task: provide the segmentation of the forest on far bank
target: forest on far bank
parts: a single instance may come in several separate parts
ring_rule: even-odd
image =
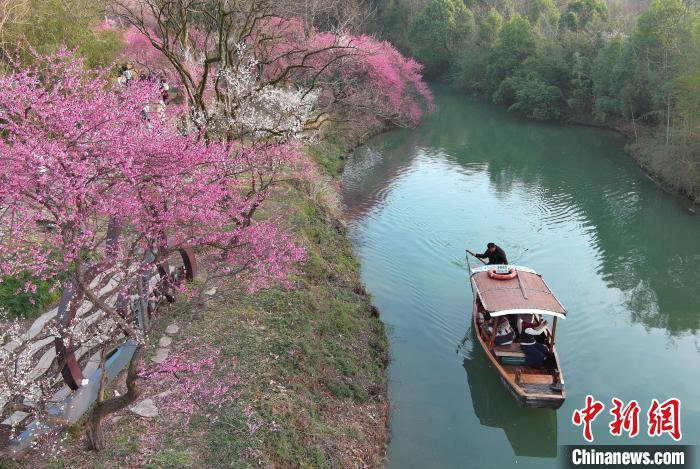
[[[423,63],[428,78],[447,82],[469,93],[485,96],[494,103],[501,104],[530,118],[540,120],[560,120],[606,126],[622,130],[630,137],[630,149],[643,166],[663,179],[665,184],[683,192],[697,202],[700,198],[700,33],[700,3],[694,0],[410,0],[388,0],[374,3],[375,14],[368,28]]]

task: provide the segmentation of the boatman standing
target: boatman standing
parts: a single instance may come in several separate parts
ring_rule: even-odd
[[[475,254],[475,257],[480,258],[488,258],[489,260],[488,264],[508,264],[506,254],[503,249],[492,242],[487,243],[487,250],[482,254]]]

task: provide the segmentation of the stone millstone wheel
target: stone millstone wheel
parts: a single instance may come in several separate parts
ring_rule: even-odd
[[[150,316],[161,301],[173,302],[177,290],[183,283],[193,281],[197,273],[197,267],[195,255],[193,249],[189,247],[182,247],[173,250],[172,255],[157,266],[157,274],[148,272],[143,276],[143,284],[152,286],[153,295],[149,298],[144,292],[144,288],[134,288],[135,294],[125,298],[122,294],[114,300],[116,309],[127,318],[131,318],[142,330],[146,330],[150,322]],[[55,338],[55,345],[58,362],[65,383],[71,390],[78,390],[84,378],[83,370],[84,366],[75,356],[75,347],[71,339],[60,335]],[[69,307],[76,290],[74,285],[68,285],[64,290],[58,306],[58,314],[59,330],[68,330],[75,319],[75,313],[78,308]],[[94,347],[100,347],[98,342]]]

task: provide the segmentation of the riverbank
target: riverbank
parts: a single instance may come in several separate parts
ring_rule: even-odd
[[[359,265],[346,238],[337,181],[325,174],[312,182],[292,181],[277,188],[261,217],[281,215],[296,236],[305,243],[308,258],[292,290],[274,289],[252,295],[225,281],[209,287],[198,304],[177,303],[166,311],[152,335],[139,402],[151,398],[159,413],[153,418],[140,417],[124,410],[105,421],[107,448],[103,453],[88,453],[71,443],[51,461],[37,454],[31,465],[83,467],[213,467],[227,466],[312,467],[377,467],[383,464],[388,436],[387,422],[389,414],[385,370],[389,358],[385,330],[359,278]],[[352,146],[342,132],[330,132],[307,151],[328,174],[337,175],[342,165],[342,157]],[[170,346],[170,357],[160,366],[150,361],[157,341],[171,323],[180,327]],[[191,368],[183,371],[177,368],[184,363]],[[70,434],[79,439],[78,428]]]
[[[636,127],[634,141],[628,144],[628,150],[655,182],[665,189],[685,196],[695,203],[700,203],[700,139],[698,133],[700,118],[695,101],[697,76],[693,53],[697,48],[699,8],[686,2],[665,0],[644,3],[591,1],[584,7],[577,3],[565,2],[536,7],[527,2],[486,6],[477,2],[467,5],[447,0],[452,6],[449,14],[435,2],[427,2],[420,8],[409,9],[405,0],[398,1],[377,10],[374,30],[383,37],[390,38],[424,64],[428,75],[451,83],[467,91],[487,95],[491,102],[503,104],[529,118],[544,121],[604,121],[605,127],[616,127],[619,120],[623,126]],[[463,17],[460,28],[455,26],[454,17]]]
[[[652,181],[656,183],[661,189],[667,192],[681,195],[695,206],[700,205],[700,187],[698,183],[700,179],[700,170],[694,162],[683,159],[671,158],[666,157],[666,152],[662,138],[658,137],[659,129],[646,129],[637,139],[629,138],[626,147],[627,153],[631,155]],[[688,207],[689,211],[696,211],[699,207]]]

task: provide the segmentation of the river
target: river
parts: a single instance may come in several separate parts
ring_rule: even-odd
[[[596,444],[665,444],[674,442],[669,436],[647,437],[647,411],[652,399],[680,398],[683,443],[700,444],[700,241],[700,217],[687,213],[687,203],[658,189],[625,153],[621,137],[603,130],[533,122],[443,88],[435,88],[437,110],[417,128],[392,131],[375,138],[350,156],[342,179],[350,227],[350,236],[362,266],[362,277],[389,331],[391,360],[388,377],[391,411],[388,467],[510,467],[537,468],[558,467],[566,444],[584,444],[582,429],[571,424],[572,410],[583,407],[588,393],[607,406],[592,425]],[[532,267],[544,276],[570,314],[557,328],[557,345],[567,386],[567,400],[559,411],[519,408],[500,383],[474,338],[470,325],[472,297],[464,248],[482,251],[490,240],[504,247],[511,263]],[[609,435],[611,397],[640,402],[640,435],[633,440]]]

